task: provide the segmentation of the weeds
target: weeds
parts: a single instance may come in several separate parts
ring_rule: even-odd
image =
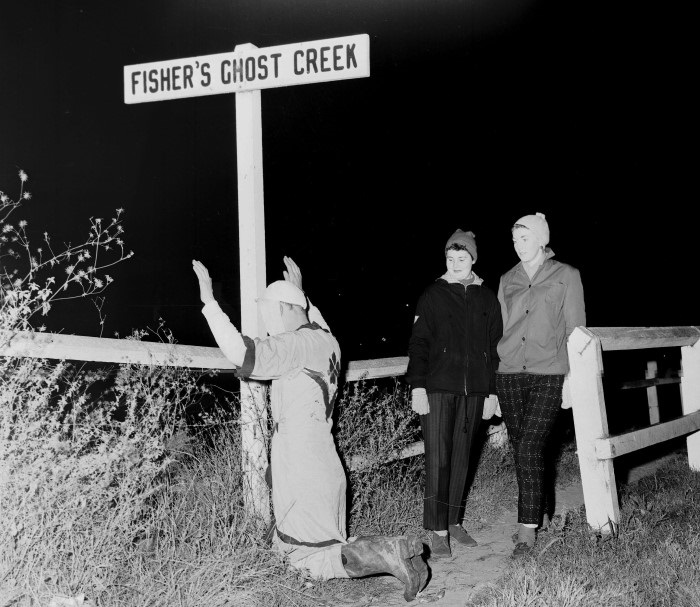
[[[349,492],[348,527],[351,536],[378,534],[383,535],[399,535],[409,530],[414,533],[422,531],[422,486],[423,456],[401,459],[394,459],[397,454],[421,437],[417,417],[411,410],[406,387],[397,382],[384,391],[375,383],[358,382],[345,388],[337,406],[338,413],[337,434],[338,450],[347,463],[351,457],[364,463],[362,469],[349,471]]]
[[[90,227],[86,239],[78,245],[67,244],[61,249],[56,249],[48,232],[43,232],[43,246],[33,246],[29,240],[27,220],[21,219],[14,223],[8,222],[13,212],[33,197],[24,187],[29,178],[25,171],[19,170],[20,190],[16,201],[0,190],[0,331],[26,330],[32,327],[34,316],[38,314],[46,316],[55,301],[98,296],[112,283],[114,279],[104,271],[133,256],[133,251],[126,251],[123,236],[122,216],[125,209],[116,209],[115,216],[108,221],[99,218],[90,218]]]
[[[168,471],[174,460],[167,446],[182,424],[183,394],[192,397],[197,390],[196,379],[176,368],[120,367],[111,387],[101,398],[93,398],[98,385],[110,376],[106,371],[88,372],[63,362],[29,359],[3,359],[0,368],[0,506],[4,523],[0,530],[0,588],[13,590],[19,596],[45,588],[70,593],[80,589],[92,596],[115,584],[121,570],[132,558],[130,546],[146,533],[151,505],[163,489]]]

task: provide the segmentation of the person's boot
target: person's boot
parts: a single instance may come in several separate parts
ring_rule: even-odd
[[[474,547],[478,545],[478,542],[473,538],[470,535],[464,528],[461,524],[451,524],[448,528],[449,533],[449,537],[459,543],[469,547]]]
[[[343,545],[341,549],[341,557],[344,568],[350,578],[355,578],[384,573],[392,575],[404,583],[404,597],[406,601],[412,601],[418,592],[424,588],[428,578],[428,567],[422,558],[423,546],[422,542],[415,536],[365,536]]]
[[[539,529],[539,530],[544,531],[546,531],[549,527],[551,523],[551,518],[550,516],[546,511],[543,515],[542,523]]]
[[[527,527],[522,523],[519,528],[516,546],[512,554],[516,557],[524,556],[530,554],[534,546],[536,539],[536,529],[531,527]]]
[[[452,556],[450,542],[449,532],[445,534],[439,534],[433,531],[431,534],[431,557],[439,558],[446,557],[448,558]]]
[[[546,512],[543,516],[543,520],[541,525],[537,531],[546,531],[549,527],[551,523],[551,518]],[[512,536],[513,543],[516,544],[518,543],[519,531],[516,531]]]

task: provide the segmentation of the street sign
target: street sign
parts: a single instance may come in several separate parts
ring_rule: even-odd
[[[231,52],[187,58],[124,66],[124,103],[130,104],[264,89],[329,81],[368,77],[370,73],[369,58],[369,36],[365,34],[269,47],[259,49],[249,44],[238,46]]]

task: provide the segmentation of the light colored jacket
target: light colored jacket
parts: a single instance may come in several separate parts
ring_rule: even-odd
[[[531,280],[520,262],[501,277],[497,297],[500,304],[503,320],[503,334],[497,348],[500,360],[498,372],[508,373],[567,374],[569,369],[567,346],[568,337],[577,326],[585,326],[586,322],[583,289],[579,271],[572,266],[553,260],[554,253],[547,247],[545,260]]]

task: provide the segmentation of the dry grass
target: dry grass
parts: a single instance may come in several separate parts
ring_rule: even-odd
[[[390,461],[390,457],[421,437],[417,418],[410,408],[406,386],[394,381],[383,390],[377,383],[359,382],[346,388],[338,402],[337,443],[339,452],[347,463],[351,457],[360,458],[366,463],[362,469],[349,472],[349,510],[348,531],[351,536],[378,534],[398,535],[408,532],[416,533],[422,531],[422,490],[423,456]]]

